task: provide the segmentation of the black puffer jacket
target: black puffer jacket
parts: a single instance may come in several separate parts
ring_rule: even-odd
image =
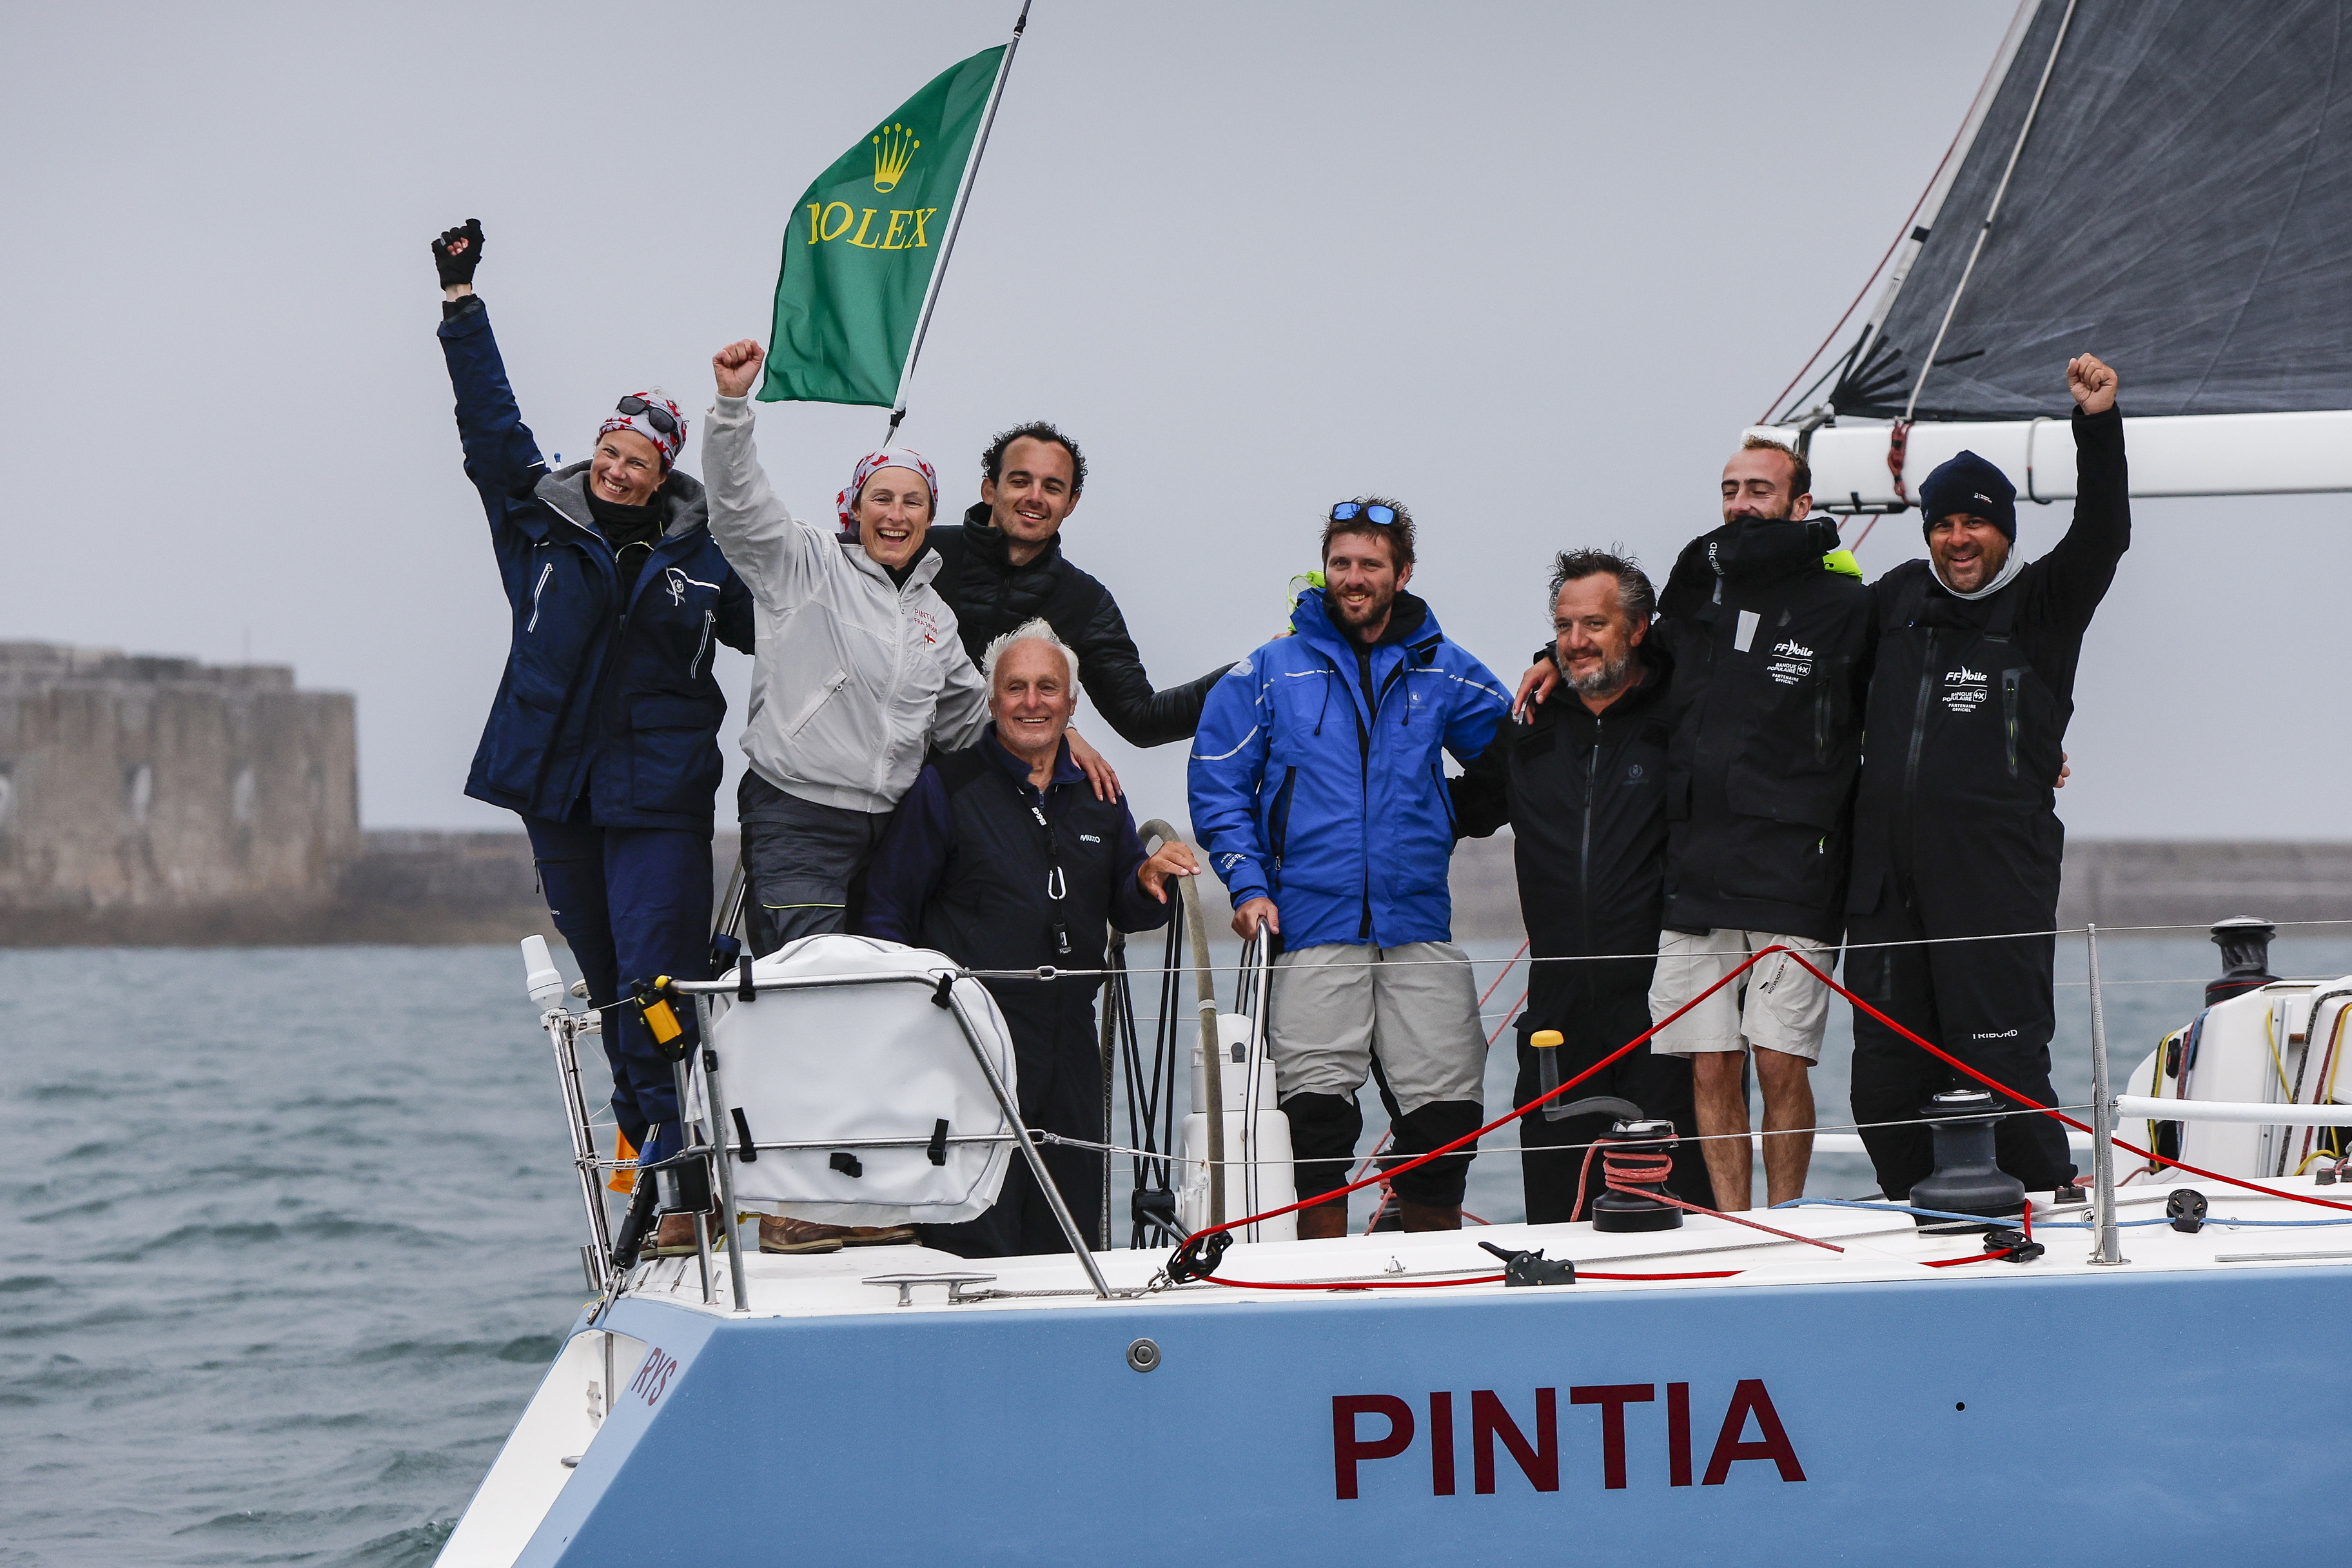
[[[1835,942],[1842,936],[1853,802],[1867,684],[1873,599],[1860,578],[1826,567],[1823,555],[1838,547],[1834,523],[1814,520],[1728,523],[1694,541],[1678,560],[1661,600],[1657,631],[1675,660],[1677,716],[1669,763],[1665,926],[1683,930],[1744,929]]]
[[[1005,536],[989,523],[988,505],[977,502],[967,511],[963,525],[933,528],[928,539],[943,559],[933,586],[955,614],[962,642],[976,667],[991,640],[1040,616],[1078,656],[1082,688],[1114,730],[1131,745],[1148,747],[1192,737],[1210,688],[1231,668],[1226,664],[1186,685],[1156,692],[1109,590],[1064,558],[1058,535],[1024,566],[1011,564]]]

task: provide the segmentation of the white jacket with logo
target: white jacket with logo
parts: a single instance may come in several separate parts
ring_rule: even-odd
[[[987,691],[957,636],[955,617],[931,586],[940,557],[927,551],[901,586],[861,548],[793,516],[771,487],[757,459],[750,400],[721,396],[705,417],[701,453],[711,533],[756,602],[756,657],[749,714],[741,743],[752,769],[776,788],[812,803],[869,813],[890,812],[912,784],[931,745],[952,751],[975,743],[988,721]]]

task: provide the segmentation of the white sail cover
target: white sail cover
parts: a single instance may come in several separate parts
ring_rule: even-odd
[[[733,1167],[737,1199],[747,1207],[818,1222],[856,1226],[955,1222],[976,1217],[994,1203],[1014,1148],[1008,1121],[954,1013],[933,1001],[939,978],[959,968],[942,954],[863,937],[827,933],[799,940],[754,963],[755,981],[857,976],[868,983],[762,992],[752,1004],[729,1003],[711,1026],[727,1101],[716,1123],[731,1149],[740,1142],[733,1111],[740,1109],[753,1142],[812,1143],[807,1149],[761,1151]],[[1013,1097],[1018,1093],[1011,1034],[993,1000],[977,980],[954,979],[950,992]],[[947,1123],[946,1141],[934,1142],[941,1121]]]

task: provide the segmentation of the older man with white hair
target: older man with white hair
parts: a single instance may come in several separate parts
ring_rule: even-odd
[[[1022,1118],[1034,1129],[1095,1142],[1103,1140],[1103,1086],[1093,1003],[1111,922],[1130,932],[1158,928],[1169,918],[1167,878],[1198,874],[1188,847],[1170,842],[1147,858],[1126,803],[1098,798],[1065,740],[1078,692],[1077,658],[1044,619],[1034,619],[992,642],[982,658],[992,721],[976,745],[930,760],[903,799],[871,862],[859,932],[937,951],[979,972],[1034,972],[1043,965],[1078,973],[1055,980],[982,978],[1012,1026]],[[999,1202],[978,1220],[923,1229],[925,1243],[971,1258],[1066,1251],[1068,1246],[1024,1161],[1012,1163]],[[1070,1210],[1082,1217],[1100,1212],[1102,1163],[1094,1152],[1048,1144],[1044,1160]]]

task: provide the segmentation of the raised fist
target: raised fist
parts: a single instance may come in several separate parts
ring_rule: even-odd
[[[430,244],[443,288],[471,285],[475,270],[481,258],[485,237],[478,218],[469,218],[464,225],[446,229]]]
[[[722,395],[734,398],[745,397],[758,381],[764,359],[764,352],[757,341],[746,339],[729,344],[715,354],[712,362],[719,392]]]
[[[2113,407],[2116,401],[2118,381],[2116,372],[2094,355],[2083,354],[2070,361],[2066,374],[2070,392],[2084,413],[2094,415],[2103,413]]]

